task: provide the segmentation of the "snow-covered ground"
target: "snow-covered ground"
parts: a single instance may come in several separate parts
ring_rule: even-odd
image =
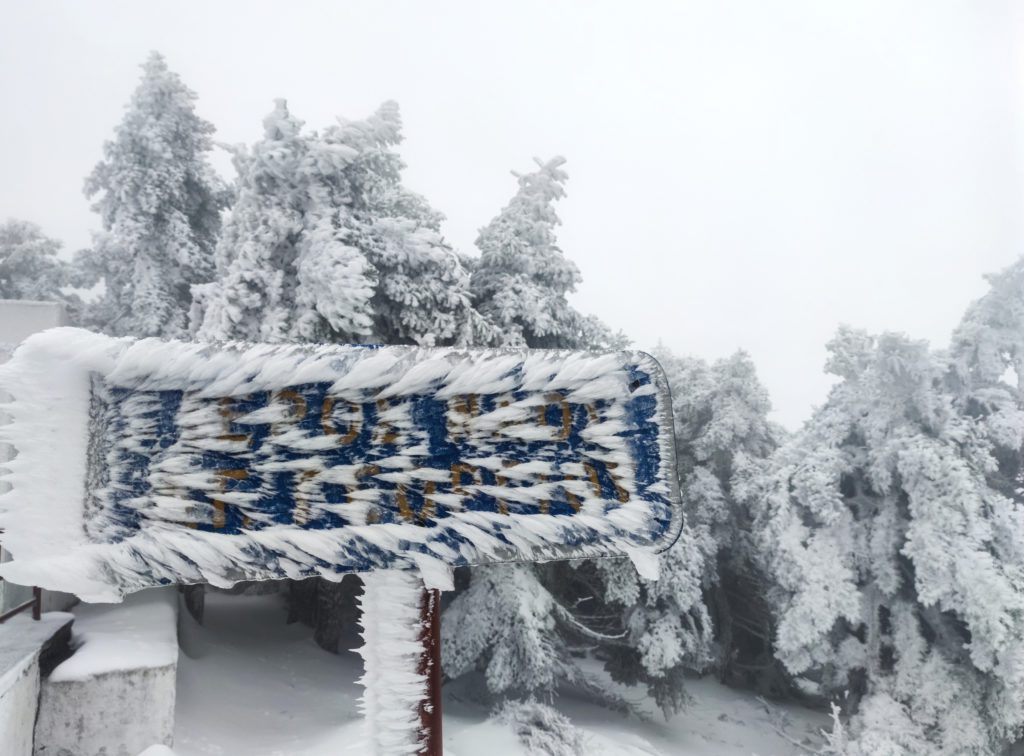
[[[306,626],[285,624],[285,609],[281,596],[238,596],[208,593],[204,626],[200,627],[182,612],[175,740],[175,756],[336,756],[340,753],[358,753],[362,734],[357,707],[361,661],[354,652],[333,656],[316,647]],[[556,706],[583,730],[589,755],[784,756],[800,752],[794,741],[814,747],[821,742],[816,733],[829,724],[826,716],[794,707],[767,706],[749,694],[738,693],[705,679],[689,685],[695,704],[666,723],[661,717],[647,722],[613,713],[594,705],[562,696]],[[451,686],[446,690],[445,743],[447,756],[520,756],[528,753],[508,725],[491,720],[487,709]],[[167,754],[167,750],[154,750],[146,755]]]

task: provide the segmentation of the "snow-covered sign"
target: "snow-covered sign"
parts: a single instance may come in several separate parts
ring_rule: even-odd
[[[630,554],[639,560],[670,545],[680,527],[667,383],[655,359],[641,352],[598,353],[332,346],[218,345],[110,338],[74,329],[55,329],[28,339],[2,371],[1,384],[15,397],[3,435],[19,449],[9,477],[14,489],[0,500],[0,524],[15,561],[2,567],[2,575],[17,582],[71,591],[99,601],[158,584],[294,578],[391,568],[431,571],[467,564]]]

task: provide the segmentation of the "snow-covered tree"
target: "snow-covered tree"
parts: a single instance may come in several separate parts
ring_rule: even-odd
[[[401,139],[398,107],[389,101],[364,121],[341,121],[322,133],[302,133],[302,122],[293,117],[282,99],[265,121],[265,138],[250,150],[236,150],[239,183],[236,202],[218,249],[218,281],[196,288],[198,337],[205,339],[237,338],[266,341],[340,341],[431,344],[469,343],[484,324],[472,309],[468,288],[468,274],[439,233],[440,216],[421,198],[400,185],[402,163],[394,148]]]
[[[65,261],[57,257],[62,243],[44,235],[39,226],[30,222],[12,219],[0,225],[0,299],[14,299],[65,302],[73,312],[81,304],[76,296],[64,294],[61,289],[73,284],[70,267]]]
[[[561,686],[571,686],[576,692],[614,708],[628,709],[626,702],[604,688],[599,681],[582,669],[572,652],[572,640],[582,638],[590,642],[609,640],[580,622],[538,577],[537,566],[529,564],[502,564],[473,568],[469,587],[456,596],[445,612],[442,624],[444,672],[453,679],[472,672],[482,672],[489,695],[496,700],[543,698],[550,701]],[[567,574],[559,574],[561,565],[555,565],[549,576],[554,585],[572,577]]]
[[[557,157],[547,162],[536,159],[538,169],[532,173],[515,174],[520,188],[507,206],[480,232],[476,243],[481,253],[472,275],[471,288],[477,308],[497,329],[496,345],[542,348],[590,348],[607,336],[598,323],[581,315],[568,304],[566,296],[582,280],[578,268],[558,247],[555,231],[560,222],[553,204],[565,195],[566,174],[562,167],[566,159]]]
[[[621,638],[607,635],[601,625],[572,603],[582,596],[578,587],[590,577],[559,565],[525,565],[516,567],[492,566],[473,568],[469,588],[455,599],[445,614],[445,627],[456,628],[446,635],[445,672],[454,678],[472,670],[483,670],[489,691],[494,698],[550,696],[561,686],[569,685],[611,705],[622,707],[625,703],[601,689],[581,668],[570,652],[573,642],[616,642]],[[557,248],[554,230],[559,221],[552,205],[564,195],[564,158],[555,158],[528,175],[517,175],[520,189],[506,208],[481,231],[477,243],[482,256],[463,260],[471,272],[471,287],[476,308],[491,325],[490,333],[477,333],[474,344],[540,348],[608,349],[625,346],[625,337],[613,333],[596,318],[583,316],[569,305],[565,296],[581,280],[577,267]],[[493,632],[493,624],[486,618],[496,614],[534,640],[530,643],[513,642]]]
[[[777,655],[793,673],[816,681],[853,711],[851,753],[962,753],[995,754],[1024,731],[1024,502],[1000,481],[1001,460],[1018,455],[1024,438],[1024,414],[1008,386],[989,381],[964,386],[958,360],[998,338],[961,329],[960,345],[953,355],[931,351],[927,344],[889,333],[877,337],[843,328],[829,346],[829,370],[842,380],[803,430],[777,452],[773,472],[754,487],[762,544],[777,585],[771,597],[778,609]],[[972,312],[987,310],[982,302]]]
[[[432,345],[483,343],[492,338],[493,328],[474,310],[469,290],[469,273],[460,258],[441,235],[441,226],[444,216],[431,207],[425,198],[401,185],[401,172],[405,166],[394,148],[401,142],[401,122],[397,104],[388,101],[373,116],[363,121],[342,120],[324,134],[328,140],[356,149],[359,156],[349,169],[365,190],[351,210],[367,230],[368,244],[364,252],[376,275],[377,282],[371,303],[373,314],[373,340],[380,343]]]
[[[623,638],[603,645],[607,668],[618,681],[645,684],[667,717],[685,703],[684,676],[713,666],[721,679],[775,693],[782,692],[778,666],[772,655],[772,615],[764,598],[769,582],[757,558],[749,510],[733,491],[777,446],[783,431],[766,419],[771,405],[749,357],[741,352],[711,365],[695,357],[677,357],[661,347],[655,353],[666,372],[672,392],[678,477],[687,519],[678,541],[661,556],[658,581],[641,579],[627,561],[602,561],[592,564],[597,581],[593,596],[586,598],[607,613],[609,606],[619,610],[618,625],[604,625],[604,633]]]
[[[1018,394],[1024,399],[1024,256],[1002,272],[986,277],[991,287],[988,293],[971,305],[954,334],[952,351],[961,378],[967,386],[980,386],[1000,384],[1007,378],[1015,382]]]
[[[200,340],[232,339],[273,342],[357,340],[371,330],[369,302],[373,281],[364,256],[353,242],[358,230],[350,227],[348,214],[335,212],[351,189],[344,177],[344,168],[355,156],[354,151],[301,133],[302,122],[290,115],[284,100],[280,100],[264,121],[264,138],[250,150],[237,148],[234,155],[238,178],[235,203],[217,248],[217,281],[194,287],[193,319]]]
[[[228,194],[207,161],[213,127],[194,112],[195,95],[167,66],[162,56],[154,52],[143,66],[143,77],[112,140],[104,145],[104,157],[85,182],[86,196],[98,198],[93,206],[102,218],[103,231],[95,236],[94,247],[79,254],[77,262],[86,283],[104,282],[104,296],[89,309],[86,318],[91,325],[117,335],[184,337],[191,300],[190,286],[212,279],[214,247],[220,227],[220,212],[227,202]]]

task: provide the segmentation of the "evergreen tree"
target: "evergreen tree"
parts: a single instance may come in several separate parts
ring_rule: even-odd
[[[986,277],[992,287],[987,294],[971,305],[954,334],[952,351],[960,377],[965,386],[977,388],[1002,384],[1006,376],[1015,381],[1017,394],[1024,400],[1024,256],[1002,272]]]
[[[1024,729],[1024,503],[1000,474],[1002,460],[1018,458],[1024,435],[1024,414],[1009,386],[999,384],[982,359],[975,367],[982,381],[964,385],[959,369],[1000,337],[972,329],[984,320],[977,313],[999,311],[983,301],[971,309],[953,355],[931,352],[926,344],[888,333],[877,337],[844,328],[830,345],[829,370],[842,380],[804,429],[777,453],[773,472],[756,487],[762,543],[778,586],[771,597],[778,607],[777,655],[792,672],[819,681],[825,693],[841,698],[853,718],[851,753],[998,753]]]
[[[219,281],[196,288],[198,336],[205,339],[233,338],[266,341],[370,342],[433,345],[471,342],[486,326],[473,310],[468,291],[468,274],[438,231],[442,216],[400,183],[403,164],[394,149],[401,137],[397,106],[389,102],[364,121],[342,121],[322,133],[302,134],[302,123],[291,115],[282,100],[265,122],[265,138],[250,151],[235,151],[239,177],[238,197],[218,251]]]
[[[697,358],[677,357],[661,347],[656,354],[667,375],[672,392],[677,470],[686,517],[682,533],[676,543],[661,555],[658,581],[642,580],[627,561],[595,561],[595,591],[586,601],[601,606],[600,613],[618,613],[618,626],[605,625],[604,632],[623,640],[601,646],[608,670],[615,679],[628,684],[645,683],[667,718],[685,704],[685,674],[714,667],[721,680],[775,694],[785,692],[785,677],[772,655],[773,617],[764,597],[770,583],[757,557],[749,510],[736,491],[776,447],[784,432],[766,419],[771,405],[748,356],[742,352],[711,365]]]
[[[195,96],[167,66],[161,55],[154,52],[143,66],[143,77],[112,140],[104,145],[104,157],[86,181],[86,196],[99,196],[93,207],[101,216],[104,231],[96,236],[94,248],[80,253],[77,263],[87,285],[103,280],[105,293],[87,312],[88,323],[116,335],[184,337],[193,284],[210,280],[213,273],[213,252],[220,226],[220,213],[229,195],[206,161],[214,128],[194,113]]]
[[[567,175],[561,167],[566,159],[557,157],[545,163],[537,159],[538,170],[527,174],[515,174],[520,188],[506,207],[481,231],[476,242],[481,254],[472,274],[471,287],[477,310],[497,327],[495,345],[541,348],[593,348],[596,342],[607,339],[607,331],[594,320],[583,317],[569,305],[566,296],[582,280],[578,268],[566,258],[556,243],[555,229],[560,222],[554,208],[555,201],[564,197]]]
[[[388,101],[366,121],[341,121],[324,135],[331,141],[357,150],[358,157],[350,168],[364,189],[359,201],[353,203],[352,211],[366,229],[367,245],[364,252],[375,273],[377,282],[372,300],[374,342],[390,344],[416,344],[424,346],[481,343],[490,338],[492,329],[473,307],[469,291],[469,274],[459,257],[443,238],[440,227],[445,217],[432,208],[424,198],[401,185],[401,172],[405,166],[394,149],[401,141],[401,122],[397,104]]]
[[[359,233],[345,209],[344,198],[354,190],[343,171],[356,155],[353,151],[301,133],[302,122],[290,115],[284,100],[280,100],[264,121],[264,138],[250,150],[235,149],[235,161],[238,177],[236,201],[217,249],[218,281],[193,288],[196,302],[192,317],[201,340],[230,339],[269,342],[354,341],[369,333],[371,325],[369,302],[372,291],[371,273],[354,237]]]
[[[0,225],[0,299],[28,300],[62,302],[67,305],[73,318],[81,304],[77,296],[64,294],[61,289],[73,284],[70,266],[57,256],[61,246],[60,242],[44,235],[39,226],[30,222],[12,219]]]

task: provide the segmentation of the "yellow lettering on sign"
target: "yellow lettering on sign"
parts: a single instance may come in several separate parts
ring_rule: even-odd
[[[408,522],[414,521],[414,513],[409,505],[405,487],[403,484],[397,484],[396,491],[396,499],[399,513],[402,518]]]
[[[227,482],[230,480],[243,480],[248,479],[249,475],[248,471],[244,469],[224,469],[218,471],[219,483],[219,487],[222,492],[227,489]],[[211,526],[216,529],[221,529],[225,527],[226,521],[226,502],[216,499],[212,502],[214,510]]]
[[[558,437],[561,441],[568,439],[572,430],[572,414],[571,407],[561,394],[554,392],[546,395],[545,399],[547,403],[538,407],[538,421],[540,425],[547,425],[547,409],[552,403],[560,406],[561,426]]]
[[[346,445],[352,443],[358,438],[362,423],[363,411],[361,405],[351,402],[346,402],[353,417],[349,419],[346,431],[338,441],[342,444]],[[321,410],[321,426],[325,435],[340,434],[333,422],[333,411],[336,403],[334,397],[325,397]]]
[[[296,487],[295,500],[296,498],[296,506],[292,514],[293,523],[301,526],[307,524],[311,518],[310,516],[311,508],[308,497],[301,489],[302,482],[307,481],[317,476],[318,472],[315,470],[306,470],[301,473],[299,483]]]
[[[476,484],[480,483],[478,472],[475,466],[465,463],[453,463],[451,467],[452,479],[451,483],[453,492],[461,495],[468,495],[468,493],[462,486],[461,479],[463,474],[470,474],[472,483]]]
[[[434,481],[426,481],[424,487],[423,495],[424,501],[420,516],[421,521],[425,521],[433,517],[436,512],[436,502],[430,496],[435,493],[436,485]]]
[[[612,484],[616,491],[616,496],[619,502],[624,503],[629,502],[629,493],[619,484],[619,477],[614,473],[619,463],[613,462],[606,462],[605,466],[609,474]]]
[[[248,434],[243,434],[233,433],[231,429],[231,423],[237,416],[234,410],[234,400],[227,396],[219,401],[220,407],[219,413],[222,419],[223,433],[219,436],[219,440],[251,444],[251,436]]]
[[[376,442],[385,445],[394,445],[398,438],[398,434],[393,425],[390,421],[380,421],[381,427],[377,435]],[[388,399],[379,399],[377,402],[377,408],[379,415],[385,412],[392,406]]]
[[[476,395],[471,394],[450,399],[448,405],[447,424],[449,436],[454,439],[466,435],[466,426],[469,420],[479,415],[480,409],[479,399]]]
[[[291,417],[299,421],[305,418],[308,410],[307,400],[296,391],[289,389],[281,391],[276,394],[276,398],[284,401],[291,405]]]

